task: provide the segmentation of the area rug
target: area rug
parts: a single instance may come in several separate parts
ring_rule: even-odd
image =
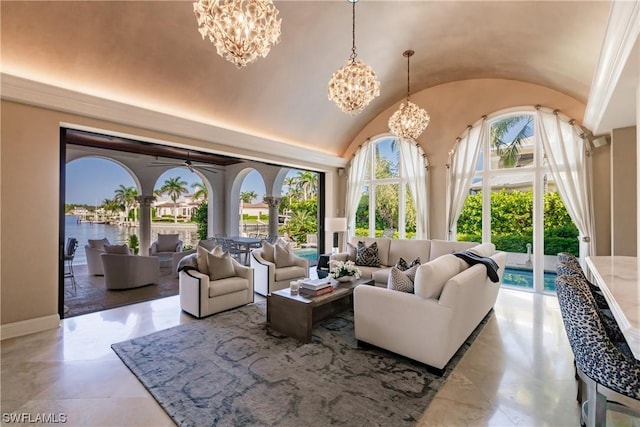
[[[442,377],[430,373],[424,365],[376,348],[359,349],[354,336],[352,311],[314,325],[312,343],[303,344],[270,330],[265,323],[265,302],[260,302],[111,346],[117,354],[179,426],[314,426],[337,425],[395,426],[414,425],[421,416],[438,389],[484,325],[486,318],[449,363]]]

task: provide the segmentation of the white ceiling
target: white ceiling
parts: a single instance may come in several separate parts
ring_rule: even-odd
[[[381,95],[357,117],[345,115],[327,97],[327,84],[333,72],[345,64],[351,49],[351,5],[346,1],[276,1],[282,20],[282,40],[268,56],[240,70],[217,55],[212,44],[201,39],[190,1],[93,1],[61,2],[1,1],[1,24],[2,72],[206,123],[341,157],[357,133],[372,119],[406,95],[406,61],[401,52],[410,48],[417,52],[411,60],[411,92],[454,81],[479,78],[511,79],[547,86],[586,103],[608,20],[610,1],[467,1],[360,1],[356,7],[356,41],[358,57],[375,70],[381,83]]]

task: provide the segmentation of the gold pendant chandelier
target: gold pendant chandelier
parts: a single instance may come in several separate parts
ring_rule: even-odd
[[[352,5],[352,52],[348,60],[346,65],[334,73],[328,85],[328,99],[336,103],[343,112],[352,115],[359,114],[374,98],[380,94],[380,84],[375,73],[372,68],[365,64],[360,60],[356,61],[355,30],[355,3],[359,0],[348,0]]]
[[[278,10],[273,4],[271,0],[196,0],[193,4],[194,12],[197,18],[200,33],[203,39],[208,38],[215,46],[219,55],[241,68],[254,61],[259,57],[266,57],[272,46],[280,42],[281,24],[281,19],[278,19]]]
[[[430,121],[430,117],[426,110],[409,101],[410,86],[409,75],[409,59],[416,53],[412,50],[403,51],[403,56],[407,58],[407,97],[406,104],[401,103],[400,107],[390,118],[388,123],[390,130],[397,138],[415,140],[422,134],[427,127]]]

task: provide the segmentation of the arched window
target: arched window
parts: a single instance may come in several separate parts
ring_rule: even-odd
[[[589,180],[589,145],[581,130],[574,122],[552,110],[531,107],[496,113],[483,119],[465,131],[451,153],[447,210],[450,239],[495,243],[497,249],[508,253],[508,268],[504,283],[539,291],[553,291],[556,256],[558,252],[571,252],[585,257],[592,249],[593,221]]]
[[[347,218],[350,224],[349,235],[402,238],[428,238],[427,191],[427,177],[426,160],[420,147],[409,141],[402,141],[390,136],[384,136],[365,143],[357,153],[352,162],[349,175],[349,182],[347,190]]]

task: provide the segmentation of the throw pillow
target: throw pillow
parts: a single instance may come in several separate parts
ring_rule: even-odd
[[[378,254],[377,242],[373,242],[368,248],[365,243],[361,241],[359,241],[356,248],[356,257],[355,264],[361,266],[376,267],[380,267],[380,262]]]
[[[410,268],[416,266],[420,266],[421,262],[419,257],[415,259],[409,264],[402,257],[401,256],[395,266],[397,268],[402,271],[408,270]]]
[[[234,276],[235,274],[235,269],[229,252],[225,252],[220,256],[210,252],[207,252],[207,261],[209,272],[209,276],[212,281],[218,280]]]
[[[104,239],[88,239],[88,243],[90,247],[95,249],[104,250],[104,246],[106,245],[110,245],[110,243],[107,238],[102,238]]]
[[[105,245],[104,248],[105,252],[109,254],[113,254],[130,255],[129,247],[125,244],[121,245]]]
[[[262,258],[266,261],[273,263],[275,262],[275,245],[270,243],[266,241],[262,241]]]
[[[454,276],[465,269],[466,264],[454,255],[450,254],[446,254],[419,266],[414,283],[415,289],[415,294],[425,299],[432,298],[438,299],[446,282]]]
[[[288,246],[275,245],[275,252],[274,261],[277,268],[287,267],[295,265],[295,255],[289,250]]]
[[[495,248],[494,244],[490,243],[484,243],[473,247],[467,250],[480,256],[485,257],[491,257],[495,252]]]
[[[418,267],[417,265],[404,271],[392,266],[388,279],[387,288],[393,290],[410,293],[414,293],[414,285],[415,275]]]
[[[176,250],[177,245],[179,241],[179,234],[158,234],[157,241],[157,252],[172,252]]]
[[[357,251],[355,246],[350,243],[347,243],[347,260],[355,262],[356,258],[356,253]]]
[[[208,254],[212,253],[220,257],[224,252],[221,246],[215,246],[210,252],[205,248],[201,246],[197,246],[196,250],[197,268],[200,273],[204,274],[209,275],[208,259],[207,256]]]

